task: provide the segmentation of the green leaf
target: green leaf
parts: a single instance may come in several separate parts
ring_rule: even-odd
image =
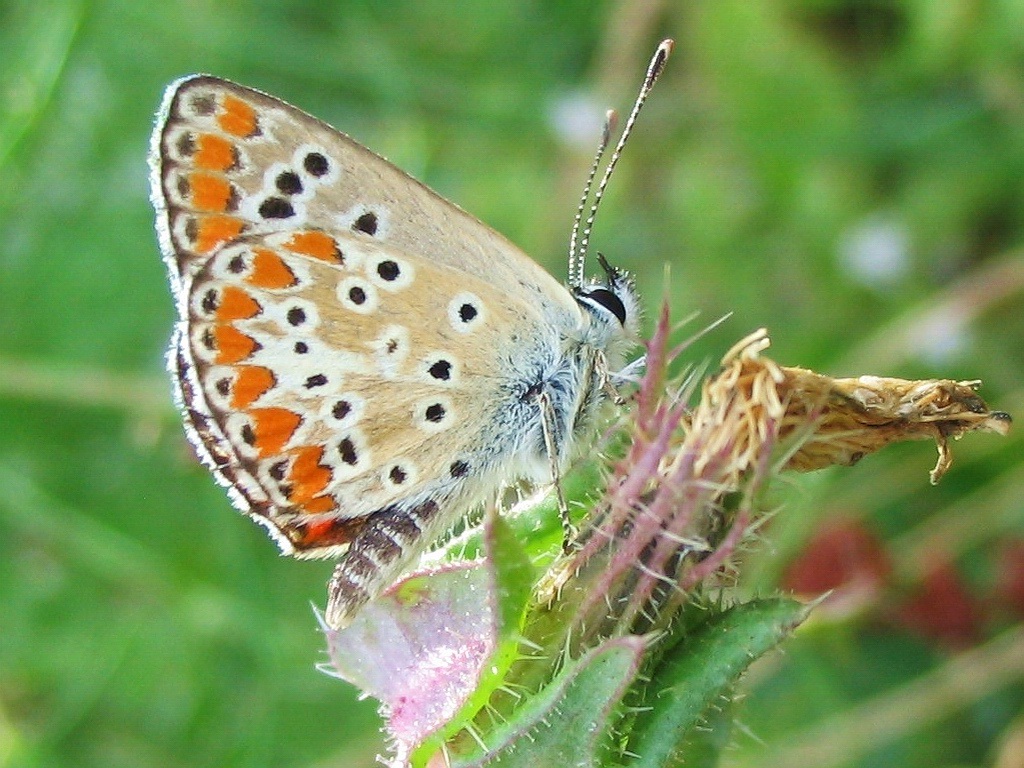
[[[528,697],[509,719],[488,733],[485,741],[478,736],[476,742],[466,737],[459,745],[468,748],[463,754],[450,754],[452,768],[471,768],[498,763],[504,768],[535,768],[539,766],[571,766],[578,768],[602,765],[601,756],[607,753],[618,716],[620,703],[627,690],[636,682],[647,643],[640,637],[626,637],[609,641],[575,661],[568,663],[549,685]]]
[[[738,605],[717,613],[669,650],[650,674],[651,681],[634,722],[627,750],[636,757],[629,765],[633,768],[665,768],[672,766],[715,765],[714,745],[725,740],[713,738],[714,729],[708,730],[709,720],[719,728],[728,727],[731,717],[715,717],[713,709],[729,698],[732,686],[751,663],[786,637],[805,619],[810,608],[795,601],[786,599],[764,599]],[[699,757],[695,763],[690,756],[691,747]]]
[[[485,527],[488,557],[491,561],[494,587],[498,603],[497,620],[497,631],[500,642],[508,640],[514,635],[517,639],[524,609],[536,582],[536,574],[519,539],[504,519],[495,514]]]

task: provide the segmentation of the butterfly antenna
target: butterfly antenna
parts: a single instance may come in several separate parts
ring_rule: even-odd
[[[568,269],[568,278],[571,286],[576,287],[582,285],[584,273],[584,267],[581,255],[577,249],[579,234],[585,209],[590,197],[591,190],[602,160],[611,140],[611,136],[617,128],[618,116],[615,110],[607,110],[605,117],[601,138],[588,175],[574,219],[570,241]]]
[[[573,229],[570,250],[570,285],[577,288],[583,284],[585,273],[585,260],[595,219],[607,185],[640,112],[655,83],[663,70],[675,42],[670,39],[664,39],[658,46],[649,64],[644,80],[619,139],[612,153],[596,191],[588,215],[580,233],[580,220],[595,177],[598,164],[608,145],[608,137],[611,133],[614,113],[610,112],[605,125],[605,130],[592,171],[587,183]]]

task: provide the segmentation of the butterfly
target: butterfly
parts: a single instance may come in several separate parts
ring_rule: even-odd
[[[612,379],[636,341],[638,302],[630,277],[606,264],[603,280],[584,280],[582,251],[570,264],[571,280],[565,287],[509,241],[351,138],[276,97],[212,76],[194,74],[168,86],[156,120],[150,155],[152,203],[178,314],[167,357],[187,435],[236,506],[267,529],[284,553],[302,558],[337,558],[326,615],[329,626],[342,627],[460,518],[510,480],[555,481],[592,432]],[[671,47],[667,40],[652,61],[646,82],[600,187],[584,235],[585,242],[604,185],[631,124]],[[610,130],[608,126],[575,221],[573,245]]]

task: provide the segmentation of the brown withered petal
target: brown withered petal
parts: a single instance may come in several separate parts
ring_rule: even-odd
[[[865,375],[854,378],[834,378],[801,368],[781,366],[759,354],[771,343],[763,328],[737,343],[723,358],[723,370],[706,384],[708,393],[719,399],[746,398],[752,441],[766,419],[779,420],[782,440],[802,429],[807,435],[784,466],[800,471],[810,471],[832,465],[851,465],[886,445],[906,440],[935,439],[940,456],[929,477],[935,485],[953,462],[948,441],[971,431],[989,431],[1007,435],[1012,420],[1008,413],[991,410],[976,391],[980,381],[910,380]]]

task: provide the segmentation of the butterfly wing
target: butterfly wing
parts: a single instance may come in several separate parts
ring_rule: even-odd
[[[196,75],[169,87],[153,139],[153,193],[162,245],[178,299],[180,318],[169,360],[180,390],[191,437],[239,507],[267,526],[288,553],[310,556],[339,555],[376,514],[418,515],[421,538],[475,500],[514,471],[510,464],[537,418],[536,407],[517,387],[531,376],[525,365],[544,365],[560,352],[558,331],[578,326],[581,311],[566,290],[507,240],[333,128],[269,96],[214,78]]]

